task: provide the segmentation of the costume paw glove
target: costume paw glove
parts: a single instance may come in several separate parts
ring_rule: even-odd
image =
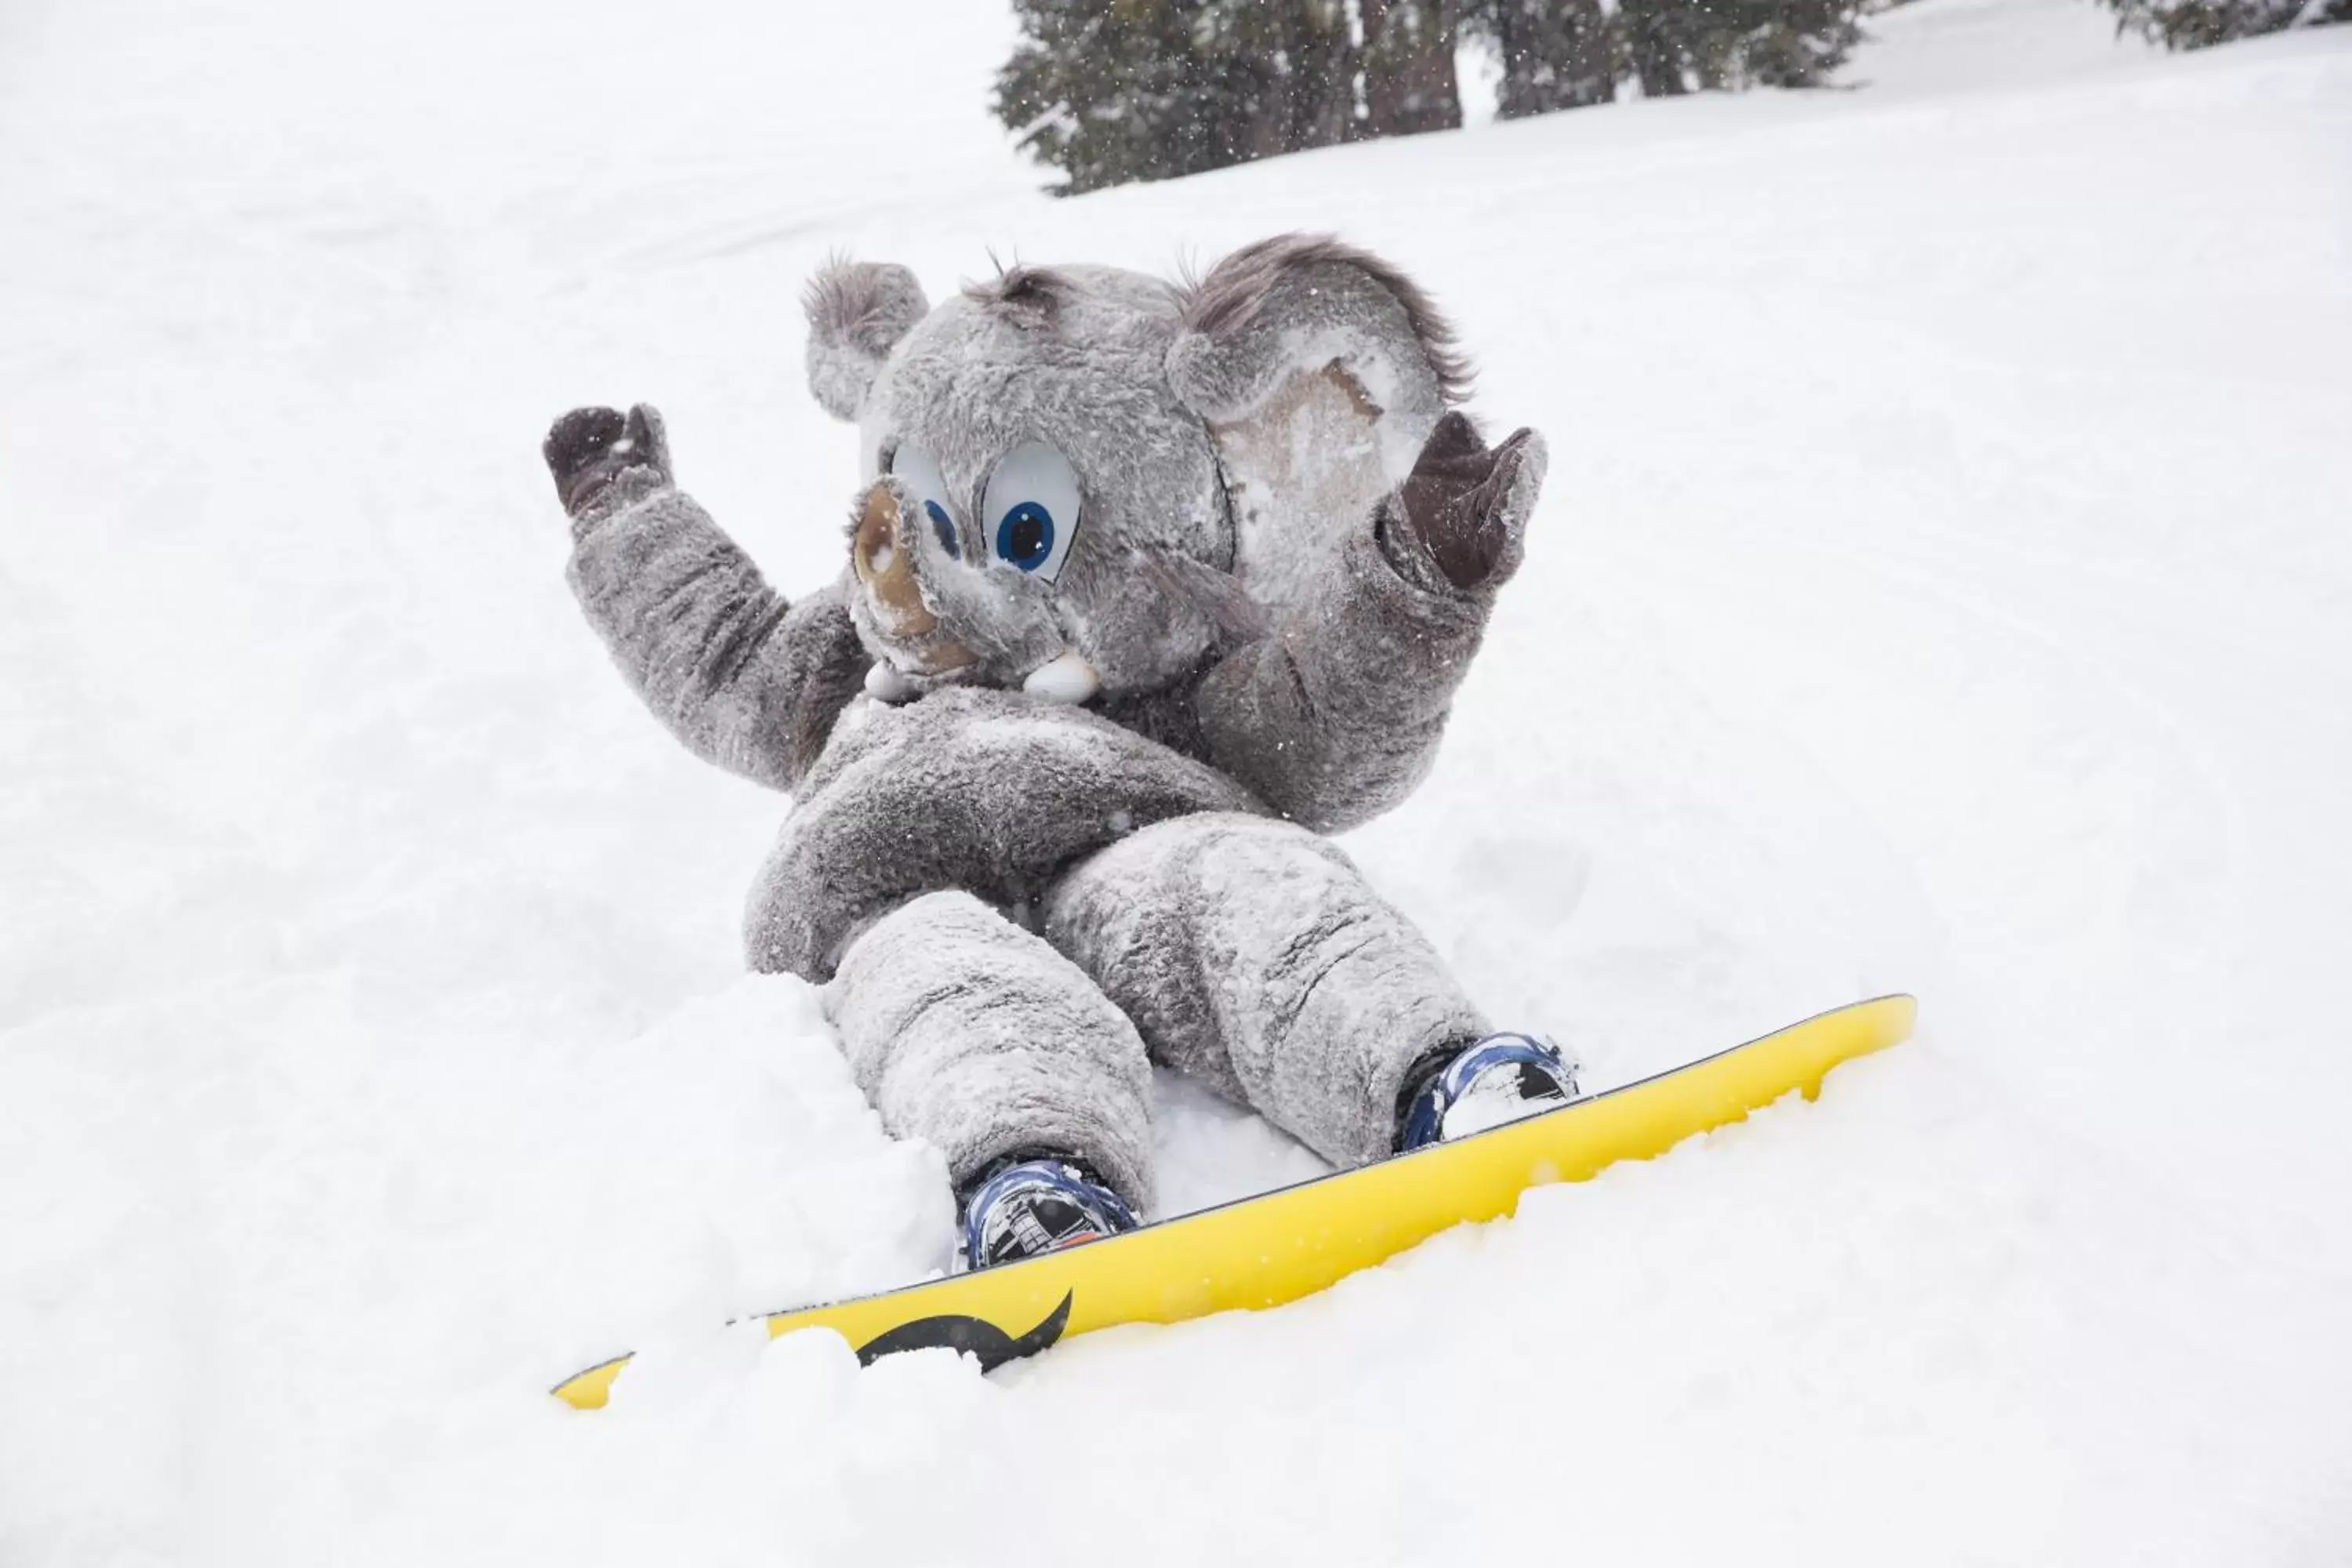
[[[579,524],[586,524],[604,512],[667,488],[673,483],[669,452],[660,415],[651,405],[635,405],[625,416],[609,407],[584,407],[569,412],[553,425],[541,448],[565,511]]]
[[[1459,412],[1448,412],[1435,425],[1411,473],[1389,502],[1383,529],[1391,548],[1407,547],[1406,534],[1416,538],[1449,584],[1461,590],[1497,587],[1516,572],[1522,557],[1524,529],[1538,495],[1548,456],[1541,437],[1522,427],[1492,449],[1485,446],[1468,419]]]

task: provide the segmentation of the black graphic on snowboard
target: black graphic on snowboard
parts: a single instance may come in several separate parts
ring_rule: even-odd
[[[913,1350],[947,1347],[975,1357],[984,1372],[1049,1348],[1058,1341],[1067,1324],[1075,1294],[1066,1292],[1058,1306],[1042,1321],[1016,1340],[994,1324],[969,1316],[945,1314],[903,1323],[858,1348],[856,1353],[861,1365],[870,1365],[882,1356]]]

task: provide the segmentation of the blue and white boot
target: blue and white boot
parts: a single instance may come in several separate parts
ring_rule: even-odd
[[[1401,1099],[1397,1151],[1404,1152],[1454,1140],[1559,1108],[1581,1098],[1576,1067],[1549,1041],[1517,1033],[1498,1033],[1467,1045],[1450,1057],[1435,1058],[1409,1077]]]
[[[960,1254],[964,1268],[987,1268],[1099,1239],[1135,1228],[1138,1221],[1122,1199],[1082,1165],[1063,1156],[1020,1158],[987,1175],[964,1205]]]

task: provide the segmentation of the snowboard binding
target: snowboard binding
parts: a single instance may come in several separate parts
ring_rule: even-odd
[[[984,1268],[1100,1239],[1137,1227],[1137,1219],[1122,1199],[1078,1162],[1064,1155],[1014,1155],[998,1163],[971,1192],[963,1205],[959,1262],[964,1269]]]
[[[1581,1098],[1576,1067],[1549,1041],[1521,1034],[1501,1032],[1431,1058],[1408,1077],[1401,1099],[1396,1152],[1408,1152],[1554,1110]]]

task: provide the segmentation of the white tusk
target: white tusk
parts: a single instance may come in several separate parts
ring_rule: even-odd
[[[1028,674],[1023,685],[1025,693],[1047,700],[1073,705],[1085,703],[1100,689],[1100,678],[1093,667],[1076,651],[1067,651]]]
[[[904,701],[916,695],[919,689],[888,661],[877,661],[869,668],[864,681],[864,689],[869,696],[881,702],[893,704]]]

